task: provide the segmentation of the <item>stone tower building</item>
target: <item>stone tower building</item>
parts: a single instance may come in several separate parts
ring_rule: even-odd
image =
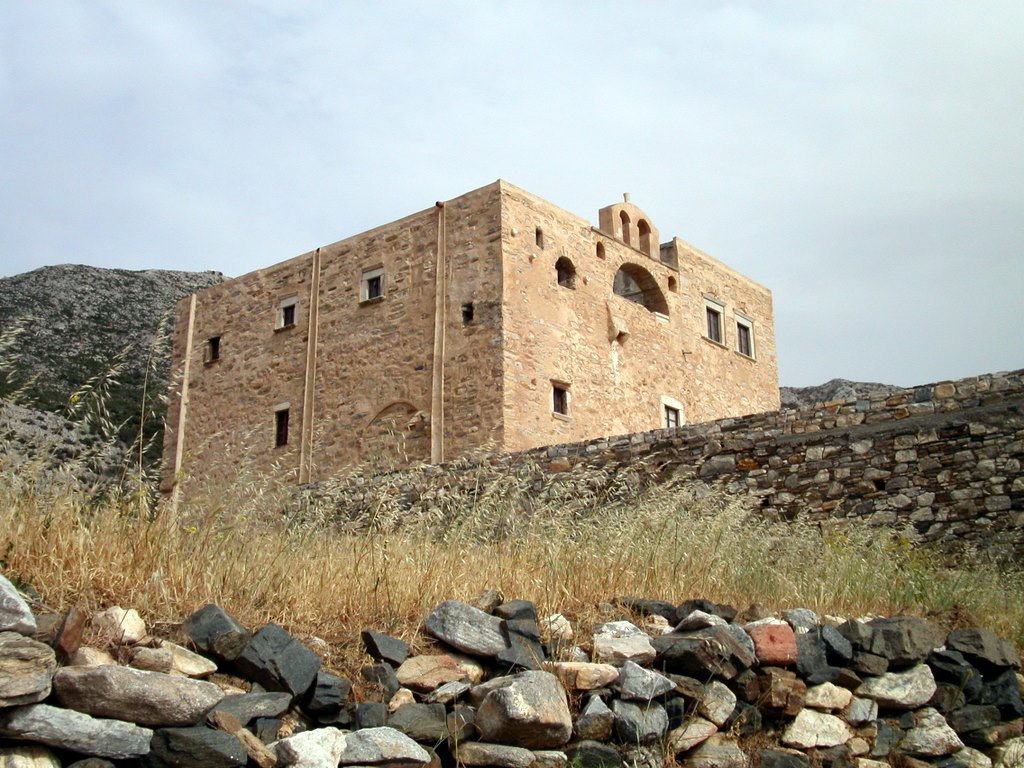
[[[778,409],[779,397],[771,292],[677,238],[662,243],[652,221],[627,199],[599,210],[599,227],[501,180],[391,223],[216,286],[182,300],[177,309],[173,360],[181,375],[170,404],[165,443],[166,489],[185,477],[226,480],[244,463],[280,478],[309,483],[356,462],[445,461],[475,449],[510,451]]]

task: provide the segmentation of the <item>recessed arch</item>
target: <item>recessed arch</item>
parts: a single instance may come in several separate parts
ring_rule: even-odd
[[[643,252],[650,256],[653,255],[651,248],[652,247],[651,238],[651,228],[648,222],[644,219],[639,219],[637,225],[639,240],[639,249]]]
[[[669,314],[668,303],[655,278],[648,271],[638,264],[626,263],[618,269],[613,282],[613,291],[616,295],[643,306],[650,311],[665,315]]]
[[[566,288],[575,289],[576,285],[576,270],[574,265],[569,258],[562,256],[555,263],[556,276],[558,285]]]
[[[601,242],[596,242],[596,253],[597,257],[602,259],[606,258],[605,245]]]
[[[620,217],[622,236],[622,241],[628,245],[631,245],[630,232],[630,218],[626,211],[620,211]]]

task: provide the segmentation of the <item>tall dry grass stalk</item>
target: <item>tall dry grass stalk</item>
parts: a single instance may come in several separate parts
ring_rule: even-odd
[[[72,488],[41,495],[31,483],[16,482],[0,469],[0,568],[6,576],[34,588],[50,606],[97,608],[116,603],[137,608],[149,621],[178,621],[206,602],[217,602],[250,627],[274,620],[297,632],[314,634],[332,643],[334,665],[344,668],[358,658],[358,630],[371,626],[412,639],[423,615],[441,599],[474,597],[486,588],[497,588],[506,596],[534,600],[542,613],[561,612],[575,618],[579,629],[608,616],[607,600],[626,594],[678,601],[698,596],[743,607],[755,601],[774,609],[801,606],[834,615],[913,613],[934,616],[939,622],[984,624],[1024,648],[1024,576],[978,563],[959,570],[944,569],[925,554],[884,533],[855,526],[827,536],[806,523],[770,523],[745,513],[736,503],[715,496],[696,501],[678,489],[659,489],[622,503],[595,504],[584,509],[495,494],[457,508],[451,505],[404,520],[401,526],[378,526],[357,534],[316,519],[281,516],[289,499],[243,483],[240,496],[206,500],[176,517],[140,507],[137,498],[108,498],[98,506]]]

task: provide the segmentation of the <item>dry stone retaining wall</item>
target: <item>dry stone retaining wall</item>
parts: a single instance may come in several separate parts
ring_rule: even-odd
[[[439,466],[421,466],[376,476],[353,474],[331,489],[332,502],[341,517],[357,517],[383,495],[407,511],[430,506],[441,496],[484,493],[495,484],[514,482],[526,493],[613,495],[622,489],[657,483],[683,481],[740,494],[769,517],[791,520],[799,515],[823,522],[856,519],[907,530],[920,540],[959,550],[967,545],[1020,558],[1024,553],[1024,479],[1020,471],[1024,450],[1024,370],[920,386],[889,395],[762,414],[508,454],[482,455]]]

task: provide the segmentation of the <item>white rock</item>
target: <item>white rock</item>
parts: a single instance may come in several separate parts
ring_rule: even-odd
[[[385,764],[390,768],[413,768],[428,764],[431,760],[430,754],[409,737],[393,728],[381,727],[361,729],[346,735],[344,750],[339,760],[339,765],[352,765],[367,766]]]
[[[955,760],[969,768],[992,768],[992,760],[986,755],[980,751],[969,747],[965,747],[952,755]],[[1021,756],[1024,757],[1024,752]]]
[[[855,762],[857,768],[892,768],[888,763],[868,758],[858,757]]]
[[[534,761],[534,753],[524,748],[512,746],[474,742],[466,742],[458,745],[457,757],[459,765],[501,768],[530,768]]]
[[[188,677],[200,679],[205,678],[217,671],[217,665],[212,661],[186,648],[169,641],[161,641],[161,648],[169,650],[172,656],[172,671]]]
[[[85,754],[119,759],[137,757],[149,753],[153,731],[121,720],[97,718],[78,712],[44,704],[33,704],[28,706],[6,709],[0,712],[0,735],[36,742]]]
[[[61,768],[61,762],[50,750],[44,747],[31,745],[24,745],[6,748],[0,748],[0,768]]]
[[[293,766],[297,768],[336,768],[346,748],[346,738],[342,731],[333,727],[324,727],[304,732],[272,743],[269,748],[277,757],[279,766]]]
[[[147,635],[147,627],[135,609],[124,609],[119,606],[113,606],[97,614],[92,618],[92,626],[95,632],[105,640],[121,644],[130,644],[137,643]]]
[[[656,657],[656,651],[649,638],[646,634],[623,636],[607,634],[594,635],[593,642],[593,656],[595,661],[606,661],[614,665],[620,665],[628,660],[643,666],[648,665],[653,662]]]
[[[622,620],[605,623],[600,625],[594,630],[594,635],[608,635],[616,637],[635,636],[646,636],[645,632],[629,621]]]
[[[527,671],[513,676],[513,683],[489,692],[477,710],[475,721],[482,741],[510,744],[531,749],[547,749],[560,747],[569,741],[572,731],[572,721],[565,690],[553,674],[543,671]]]
[[[8,579],[0,574],[0,631],[11,631],[26,635],[32,635],[38,629],[35,617],[27,603],[14,586]]]
[[[407,688],[400,688],[392,697],[388,703],[388,712],[393,713],[400,707],[406,704],[415,703],[415,698],[413,692]]]
[[[801,710],[782,735],[782,743],[803,750],[818,747],[832,747],[844,744],[852,738],[854,734],[850,726],[837,717],[806,708]]]
[[[561,614],[557,613],[542,619],[538,622],[542,635],[551,640],[562,642],[568,642],[572,640],[573,636],[573,629],[571,624],[567,618]]]
[[[682,725],[668,732],[667,744],[671,753],[678,753],[689,750],[706,740],[717,732],[718,728],[713,722],[699,717],[694,717],[689,719]]]
[[[711,682],[703,686],[697,709],[698,713],[721,728],[735,708],[737,700],[736,696],[728,687],[718,680],[712,680]]]
[[[68,661],[68,666],[90,666],[115,665],[118,663],[111,654],[107,651],[86,646],[82,646],[72,654]]]
[[[681,632],[701,629],[713,626],[723,626],[729,623],[720,617],[700,610],[695,610],[682,619],[675,627],[675,631]]]
[[[947,723],[943,715],[934,708],[926,707],[914,713],[915,726],[908,730],[899,746],[900,750],[911,754],[925,756],[938,756],[947,755],[963,749],[964,745],[956,733]]]
[[[571,662],[557,662],[550,665],[550,669],[559,679],[567,690],[585,691],[608,686],[618,678],[619,674],[618,668],[610,664]]]
[[[857,696],[873,699],[885,708],[915,709],[927,703],[935,692],[936,684],[930,668],[925,664],[919,664],[905,671],[885,674],[880,676],[866,679],[855,691]]]
[[[806,689],[805,705],[816,709],[827,710],[841,710],[848,706],[853,698],[852,692],[847,689],[826,682]]]

